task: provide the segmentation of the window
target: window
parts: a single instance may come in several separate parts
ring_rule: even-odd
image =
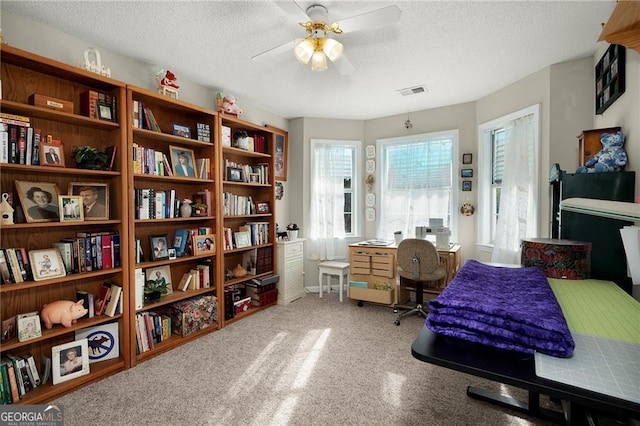
[[[517,225],[509,227],[509,232],[514,232],[509,238],[510,250],[519,245],[519,239],[524,232],[529,236],[537,236],[537,190],[538,174],[537,158],[539,147],[539,104],[480,125],[478,130],[479,156],[478,245],[487,250],[492,251],[497,239],[496,231],[500,214],[514,216],[516,221],[518,216],[522,216],[519,223],[528,225],[519,229]],[[519,143],[517,151],[509,146],[510,142]],[[514,206],[519,207],[519,211],[514,212]],[[514,158],[513,162],[507,158]]]
[[[429,218],[442,218],[445,226],[452,230],[452,239],[456,239],[456,215],[452,214],[457,203],[457,178],[454,172],[454,160],[457,156],[458,130],[382,140],[378,141],[379,162],[378,171],[379,187],[378,237],[391,240],[395,231],[402,231],[406,238],[415,236],[415,227],[429,225]]]
[[[310,238],[345,237],[355,235],[357,231],[357,196],[355,184],[359,142],[347,141],[312,140],[311,159],[312,164],[311,177],[311,221]]]

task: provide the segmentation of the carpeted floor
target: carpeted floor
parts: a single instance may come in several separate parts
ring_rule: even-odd
[[[390,308],[366,304],[362,308],[347,299],[341,304],[335,292],[320,299],[317,294],[311,294],[288,305],[272,307],[197,340],[56,400],[65,407],[65,426],[99,424],[140,425],[540,425],[546,423],[469,398],[465,394],[467,384],[482,386],[496,390],[504,389],[523,399],[522,391],[422,362],[412,357],[410,346],[425,320],[416,316],[405,318],[400,326],[394,325],[394,315]]]

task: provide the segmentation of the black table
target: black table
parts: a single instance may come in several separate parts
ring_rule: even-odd
[[[418,360],[520,388],[528,391],[528,401],[522,401],[494,392],[471,386],[467,387],[467,395],[537,417],[568,424],[594,424],[593,416],[602,414],[608,417],[623,419],[630,418],[640,419],[640,404],[569,385],[556,382],[538,377],[535,373],[534,355],[505,350],[433,333],[425,326],[421,330],[412,345],[412,355]],[[540,408],[539,398],[541,394],[562,401],[563,412]]]

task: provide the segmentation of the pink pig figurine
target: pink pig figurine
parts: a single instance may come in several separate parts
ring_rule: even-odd
[[[41,317],[46,329],[51,329],[54,324],[60,323],[65,327],[70,327],[79,318],[85,315],[89,311],[83,307],[83,300],[76,302],[65,300],[58,300],[44,305],[41,312]]]

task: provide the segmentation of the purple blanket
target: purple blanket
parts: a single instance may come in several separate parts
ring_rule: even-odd
[[[500,348],[528,353],[538,352],[559,357],[571,357],[575,345],[560,307],[542,271],[537,267],[515,268],[490,266],[468,259],[455,277],[439,296],[429,302],[429,311],[425,325],[434,332]]]

